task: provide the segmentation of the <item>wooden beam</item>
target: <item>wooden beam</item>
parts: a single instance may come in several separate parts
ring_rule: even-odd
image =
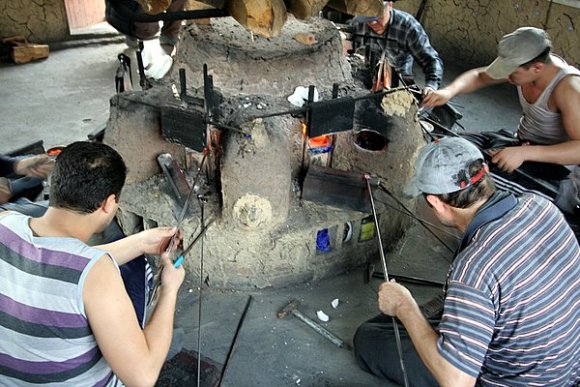
[[[171,4],[173,0],[137,0],[137,1],[146,13],[155,15],[165,11]]]
[[[330,0],[327,5],[329,7],[340,12],[345,13],[349,15],[372,16],[381,17],[383,14],[384,5],[382,0]]]
[[[292,13],[298,19],[306,19],[315,16],[317,16],[322,9],[326,4],[329,0],[286,0],[288,8],[288,12]]]
[[[226,1],[224,0],[188,0],[186,4],[186,10],[197,10],[218,9],[224,9]]]
[[[263,37],[270,38],[277,36],[280,32],[287,18],[287,11],[283,0],[229,0],[227,4],[227,9],[231,16],[243,26],[251,32]]]

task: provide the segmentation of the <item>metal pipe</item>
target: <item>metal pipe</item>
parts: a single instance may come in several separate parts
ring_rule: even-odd
[[[382,241],[379,224],[373,197],[372,190],[370,184],[370,175],[365,173],[364,178],[365,178],[370,200],[371,204],[372,211],[379,244],[379,251],[383,268],[384,275],[385,281],[389,281],[388,270],[386,260],[384,253]],[[404,387],[409,387],[409,382],[408,377],[405,366],[403,357],[401,340],[400,335],[398,324],[395,317],[392,315],[392,321],[395,337],[398,352],[400,363],[401,370],[403,374],[404,382]]]
[[[198,314],[198,333],[197,348],[198,352],[197,367],[197,386],[200,386],[201,376],[201,334],[202,300],[202,291],[204,282],[203,279],[204,250],[203,235],[200,242],[200,258],[199,275],[200,279],[199,284]],[[204,225],[204,204],[205,198],[198,194],[198,199],[200,206],[200,214],[201,224]]]
[[[224,377],[230,360],[234,349],[237,342],[237,339],[249,307],[253,297],[249,294],[246,304],[238,322],[238,324],[227,355],[223,366],[222,367],[220,378],[218,382],[218,387],[221,386]]]
[[[398,199],[379,181],[379,188],[381,189],[396,201],[398,205],[402,207],[407,213],[415,219],[429,232],[444,246],[452,253],[456,253],[456,250],[452,248],[448,245],[436,234],[425,224],[423,220],[417,217]]]

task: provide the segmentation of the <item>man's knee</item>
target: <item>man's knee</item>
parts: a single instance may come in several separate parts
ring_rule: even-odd
[[[353,340],[354,354],[356,360],[359,367],[365,371],[370,373],[371,371],[368,366],[366,360],[365,360],[368,355],[368,345],[366,345],[368,338],[368,323],[364,323],[360,325],[355,333]]]

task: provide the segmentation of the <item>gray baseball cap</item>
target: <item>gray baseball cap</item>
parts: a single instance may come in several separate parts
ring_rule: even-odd
[[[533,27],[521,27],[511,33],[504,36],[500,41],[498,45],[498,56],[485,70],[487,74],[493,79],[505,79],[520,66],[535,58],[543,52],[547,48],[552,46],[549,36],[544,30]]]
[[[446,137],[430,143],[421,149],[416,162],[415,177],[405,188],[405,195],[413,197],[423,194],[446,194],[456,192],[467,188],[480,179],[484,175],[471,176],[469,172],[469,166],[474,162],[485,158],[479,149],[469,141],[459,137]]]

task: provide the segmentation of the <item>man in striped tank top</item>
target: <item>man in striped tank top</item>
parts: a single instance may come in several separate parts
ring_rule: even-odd
[[[106,144],[79,142],[70,145],[58,156],[51,180],[49,208],[41,218],[33,218],[9,211],[0,214],[0,364],[0,386],[44,385],[49,386],[95,386],[154,385],[170,346],[177,293],[184,277],[184,268],[174,268],[164,248],[177,230],[173,228],[159,228],[145,231],[102,246],[90,247],[85,243],[92,235],[105,229],[115,215],[126,174],[126,167],[120,155]],[[143,254],[161,254],[163,271],[157,306],[142,330],[119,272],[119,266]]]
[[[401,383],[403,379],[399,361],[390,316],[396,316],[406,329],[401,334],[403,356],[411,386],[453,385],[458,386],[577,386],[580,382],[580,247],[560,211],[550,202],[536,195],[523,195],[518,198],[506,192],[496,190],[480,151],[467,140],[460,138],[446,138],[423,147],[417,160],[416,177],[411,185],[415,195],[422,195],[438,219],[444,224],[462,231],[464,235],[446,281],[443,316],[435,328],[426,320],[409,291],[395,282],[385,282],[380,286],[378,300],[380,310],[385,313],[362,324],[357,331],[354,341],[356,358],[361,368],[376,375]]]
[[[488,66],[467,71],[445,87],[426,96],[422,102],[425,107],[439,106],[446,103],[456,95],[467,93],[498,83],[508,82],[516,86],[523,112],[514,138],[508,131],[505,136],[498,136],[496,132],[487,132],[467,136],[481,148],[489,151],[495,180],[498,186],[517,193],[527,189],[537,191],[549,197],[566,213],[575,214],[576,224],[580,213],[578,189],[580,156],[580,76],[580,70],[568,64],[560,57],[551,52],[552,44],[548,34],[543,30],[532,27],[522,27],[502,38],[498,45],[498,58]],[[521,175],[512,173],[517,167],[533,176],[552,183],[556,189],[548,189],[543,185]],[[570,169],[575,169],[575,173],[569,175]]]

